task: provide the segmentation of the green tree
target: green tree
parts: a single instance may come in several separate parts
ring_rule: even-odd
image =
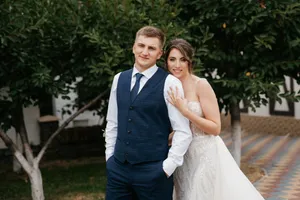
[[[0,96],[0,123],[1,127],[0,136],[8,147],[12,150],[13,154],[27,173],[30,179],[33,199],[44,199],[42,183],[42,177],[39,168],[39,163],[46,149],[49,144],[46,144],[40,153],[35,158],[30,146],[23,116],[23,108],[32,105],[38,105],[43,102],[44,96],[49,97],[67,93],[69,89],[66,85],[72,82],[76,77],[72,69],[76,67],[72,62],[74,49],[73,45],[77,35],[77,28],[78,24],[74,14],[78,6],[71,1],[45,1],[47,0],[33,1],[25,0],[14,2],[5,0],[1,2],[0,7],[0,45],[0,87],[1,91]],[[11,127],[14,127],[22,141],[22,146],[17,147],[4,132]],[[26,155],[21,154],[23,148]]]
[[[273,1],[256,1],[212,0],[206,1],[194,0],[183,3],[183,13],[179,16],[186,24],[191,34],[187,37],[196,48],[197,65],[202,67],[201,74],[211,80],[219,101],[220,108],[231,114],[231,121],[233,145],[233,156],[238,164],[240,164],[241,152],[241,139],[240,110],[239,105],[241,101],[247,102],[246,107],[250,107],[254,109],[262,104],[267,104],[270,97],[280,102],[280,97],[288,98],[294,101],[299,100],[299,93],[289,92],[280,95],[279,87],[284,81],[284,75],[290,76],[296,79],[300,82],[299,66],[300,40],[300,3],[291,0]]]
[[[79,103],[83,103],[87,102],[97,94],[103,88],[108,88],[113,80],[113,76],[119,72],[128,69],[132,67],[134,62],[133,58],[132,48],[137,30],[146,25],[151,25],[159,27],[167,34],[167,38],[183,36],[188,31],[182,28],[176,21],[176,17],[180,11],[176,5],[170,5],[164,0],[143,1],[139,0],[116,0],[112,1],[102,0],[96,1],[83,1],[80,13],[82,22],[81,33],[82,35],[78,53],[82,59],[79,63],[82,63],[81,68],[77,68],[83,79],[79,84],[77,88],[80,95]],[[102,115],[105,115],[106,109],[99,110]]]
[[[179,12],[175,5],[170,5],[163,0],[144,1],[136,0],[105,0],[89,1],[29,0],[11,1],[5,0],[0,3],[0,113],[0,137],[12,151],[14,156],[21,164],[30,179],[32,191],[32,199],[37,200],[44,200],[42,176],[39,167],[40,161],[53,138],[72,120],[82,112],[101,98],[107,92],[114,74],[122,70],[132,67],[133,62],[132,47],[136,31],[144,25],[155,25],[163,29],[168,35],[179,36],[187,30],[178,27],[173,21]],[[44,96],[57,96],[61,94],[68,99],[67,93],[72,89],[69,85],[75,81],[77,77],[82,77],[82,81],[74,89],[86,97],[82,101],[85,105],[68,119],[64,123],[48,140],[35,157],[28,141],[28,137],[23,117],[23,108],[32,105],[41,105],[45,100]],[[20,150],[4,132],[13,126],[21,138],[25,154],[25,157]],[[94,100],[90,101],[91,97],[97,96]]]

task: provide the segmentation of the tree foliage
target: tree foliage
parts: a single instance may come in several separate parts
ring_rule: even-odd
[[[74,41],[77,39],[78,25],[77,19],[73,16],[73,11],[77,9],[71,1],[48,1],[44,0],[36,1],[25,0],[13,2],[6,0],[0,4],[1,13],[0,22],[0,38],[1,42],[0,55],[0,87],[2,90],[0,104],[1,114],[0,119],[1,123],[6,129],[12,126],[17,126],[15,120],[18,116],[22,115],[21,109],[30,105],[34,105],[46,95],[55,96],[69,92],[66,84],[74,81],[75,75],[72,69],[76,67],[73,61]]]
[[[300,84],[300,76],[299,72],[300,64],[300,36],[300,3],[292,0],[276,1],[243,1],[225,0],[219,1],[215,0],[205,1],[196,0],[185,2],[181,19],[187,23],[191,32],[189,38],[197,49],[197,62],[202,68],[202,73],[210,79],[214,79],[213,84],[219,99],[220,107],[228,110],[231,103],[237,104],[242,100],[246,101],[254,109],[260,105],[268,102],[265,97],[275,98],[280,101],[279,87],[284,81],[284,75],[290,76],[296,79]],[[297,101],[295,92],[281,95]]]
[[[190,40],[196,49],[197,66],[202,66],[201,71],[202,75],[209,79],[213,86],[219,101],[220,109],[231,113],[231,131],[233,143],[232,154],[238,164],[240,164],[241,154],[241,135],[240,112],[239,104],[242,100],[246,108],[250,107],[254,110],[262,104],[266,105],[269,99],[281,101],[280,96],[296,102],[300,99],[300,91],[296,92],[291,91],[280,93],[280,86],[285,82],[284,75],[290,76],[296,79],[300,84],[299,64],[300,66],[299,57],[300,45],[299,41],[300,29],[300,3],[292,0],[272,1],[261,1],[247,0],[242,1],[230,0],[193,0],[183,2],[180,18],[187,26],[190,33],[186,38]]]
[[[176,17],[180,11],[176,5],[170,5],[164,0],[143,1],[139,0],[114,0],[112,1],[102,0],[96,1],[87,1],[83,2],[79,12],[82,20],[80,48],[78,52],[82,58],[81,63],[80,73],[83,79],[78,88],[82,101],[85,102],[101,90],[101,88],[106,88],[110,86],[114,75],[121,71],[131,68],[134,62],[133,57],[132,48],[137,30],[146,25],[153,25],[159,27],[166,33],[168,37],[179,37],[188,31],[184,29],[176,22]]]
[[[179,36],[187,31],[172,21],[178,14],[180,10],[174,5],[169,4],[164,0],[143,1],[139,0],[84,0],[80,1],[70,0],[63,1],[55,0],[29,0],[11,1],[5,0],[0,3],[0,123],[0,137],[11,150],[30,178],[32,190],[32,199],[37,200],[44,200],[42,177],[39,168],[39,163],[53,138],[72,120],[97,100],[101,99],[105,106],[103,91],[108,91],[113,77],[117,72],[132,67],[133,63],[132,48],[136,31],[144,25],[154,25],[165,31],[169,36],[174,35]],[[71,89],[79,92],[85,105],[69,118],[63,124],[48,140],[35,157],[30,146],[23,116],[23,108],[32,105],[38,105],[50,96],[64,95],[63,98],[70,99],[67,95]],[[4,132],[11,127],[15,127],[17,133],[21,136],[25,157],[11,139]],[[72,86],[78,77],[82,78],[80,82]]]
[[[132,47],[136,31],[144,25],[155,25],[165,31],[168,36],[179,36],[188,31],[179,27],[174,20],[180,11],[175,5],[170,5],[164,0],[143,1],[137,0],[101,0],[93,1],[87,0],[79,1],[67,0],[69,1],[25,0],[14,2],[6,0],[1,3],[0,37],[1,41],[0,56],[0,88],[2,88],[0,104],[0,110],[3,114],[0,118],[2,124],[6,129],[13,125],[15,116],[20,114],[21,107],[38,104],[50,96],[64,95],[73,89],[81,95],[78,103],[85,104],[110,85],[114,74],[125,69],[132,67],[133,61]],[[72,89],[70,84],[75,81],[77,77],[82,77],[82,81]],[[62,98],[69,99],[67,95]]]

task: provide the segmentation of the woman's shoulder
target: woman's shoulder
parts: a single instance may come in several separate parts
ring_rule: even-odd
[[[196,83],[197,87],[205,87],[210,86],[210,85],[206,78],[199,77],[195,75],[193,75],[193,79],[195,80],[195,85]]]
[[[195,78],[196,84],[196,92],[197,94],[199,99],[201,99],[201,97],[206,96],[208,94],[213,92],[213,90],[210,84],[207,80],[206,78],[199,77],[195,76],[196,80]]]

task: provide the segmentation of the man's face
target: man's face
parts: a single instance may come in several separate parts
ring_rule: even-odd
[[[148,37],[141,35],[137,37],[133,47],[133,52],[135,56],[135,65],[137,69],[141,72],[146,70],[156,64],[156,62],[162,55],[161,43],[160,42],[158,38],[152,37]]]

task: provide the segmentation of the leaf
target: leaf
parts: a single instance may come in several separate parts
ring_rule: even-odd
[[[71,100],[71,98],[69,96],[65,95],[64,95],[60,97],[64,100]]]
[[[290,41],[289,44],[291,47],[295,47],[300,46],[300,38],[297,38],[297,39]]]

